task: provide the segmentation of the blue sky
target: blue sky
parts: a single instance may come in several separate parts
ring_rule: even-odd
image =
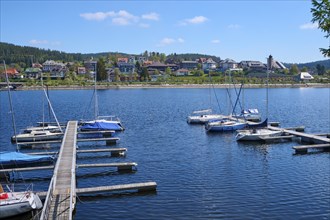
[[[319,47],[328,48],[329,40],[324,37],[324,33],[317,29],[317,25],[311,23],[312,16],[310,10],[312,1],[222,1],[218,0],[208,1],[190,1],[186,0],[172,1],[140,1],[136,0],[126,1],[98,1],[94,0],[54,1],[29,1],[1,0],[1,42],[11,43],[16,45],[29,46],[75,53],[119,52],[135,54],[140,54],[147,50],[168,54],[175,53],[198,53],[218,56],[223,59],[230,58],[238,62],[242,60],[254,60],[265,62],[268,55],[272,54],[275,59],[284,62],[302,63],[325,59],[319,51]]]

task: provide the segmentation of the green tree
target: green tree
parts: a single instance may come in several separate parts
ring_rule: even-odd
[[[319,27],[322,31],[326,33],[325,37],[328,38],[330,37],[330,1],[328,0],[322,0],[316,1],[318,0],[312,0],[312,4],[313,6],[311,9],[312,14],[313,18],[312,17],[312,22],[317,22]],[[326,57],[330,57],[330,43],[328,49],[322,48],[320,48],[321,53]]]
[[[143,81],[147,81],[149,77],[149,73],[146,67],[143,67],[141,74],[141,80]]]
[[[121,74],[119,69],[117,68],[115,68],[114,71],[114,76],[115,80],[114,78],[115,82],[119,82],[120,80],[120,74]]]
[[[172,71],[171,71],[170,67],[167,67],[165,70],[165,74],[168,75],[172,75]]]
[[[324,75],[326,71],[325,70],[325,66],[318,64],[317,63],[316,68],[318,75]]]
[[[298,66],[294,64],[293,64],[290,69],[290,71],[289,71],[291,75],[297,75],[299,72]]]
[[[308,68],[307,67],[303,67],[301,70],[301,72],[308,72]]]
[[[107,79],[107,73],[105,67],[105,62],[103,57],[100,57],[97,63],[97,81],[102,81]]]

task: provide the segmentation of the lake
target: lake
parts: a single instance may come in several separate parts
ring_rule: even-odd
[[[98,90],[99,110],[101,115],[113,114],[119,116],[126,130],[116,135],[121,139],[115,147],[124,147],[128,149],[125,157],[109,157],[107,153],[78,155],[77,163],[93,163],[134,162],[138,163],[137,172],[127,173],[119,173],[110,168],[77,169],[77,187],[86,187],[155,181],[158,185],[156,193],[123,193],[78,197],[76,209],[75,219],[254,219],[330,219],[330,152],[316,152],[304,155],[295,155],[292,147],[300,144],[295,142],[265,144],[259,143],[238,143],[235,139],[235,133],[206,133],[204,126],[187,124],[186,117],[193,111],[209,108],[211,103],[214,111],[226,114],[229,110],[226,89],[170,89],[160,88],[158,89],[120,89]],[[269,121],[280,122],[282,127],[292,127],[304,125],[307,133],[330,133],[330,88],[269,88]],[[92,90],[52,90],[49,94],[54,110],[59,121],[76,120],[93,117]],[[12,91],[16,123],[18,131],[43,119],[43,91]],[[7,92],[0,92],[1,104],[1,119],[0,136],[1,150],[14,150],[15,146],[10,143],[10,137],[13,133],[9,111]],[[34,183],[35,191],[46,191],[51,177],[51,171],[40,171],[21,174],[15,177],[17,182]],[[244,89],[244,105],[249,108],[257,108],[266,118],[266,89]],[[79,144],[79,149],[104,148],[101,142]],[[49,151],[59,148],[55,144]],[[29,149],[22,149],[23,152],[29,152]]]

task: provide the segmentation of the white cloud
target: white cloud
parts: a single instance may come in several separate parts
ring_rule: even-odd
[[[228,25],[228,28],[231,29],[236,29],[240,28],[240,25],[236,24],[232,24]]]
[[[200,24],[205,22],[209,19],[203,16],[195,16],[194,18],[186,19],[178,24],[182,25],[195,24]]]
[[[180,43],[184,43],[184,39],[180,38],[179,38],[176,40]]]
[[[214,44],[219,44],[220,42],[220,40],[216,39],[215,39],[210,42]]]
[[[152,12],[152,13],[142,15],[142,19],[151,20],[158,21],[159,19],[159,15],[156,13]]]
[[[48,44],[48,41],[46,40],[38,40],[32,39],[34,40],[30,40],[29,43],[33,45]]]
[[[176,39],[172,38],[163,38],[157,46],[161,47],[166,46],[177,43],[184,43],[184,39],[180,38]]]
[[[303,30],[312,29],[317,29],[318,28],[318,24],[316,23],[307,23],[300,25],[300,27],[299,28]]]
[[[150,27],[150,25],[145,23],[139,23],[140,19],[157,21],[159,20],[159,16],[158,14],[154,12],[146,14],[144,14],[141,16],[137,16],[130,13],[124,10],[120,10],[117,12],[114,11],[104,12],[86,13],[80,14],[80,18],[81,17],[87,20],[94,21],[103,21],[107,19],[108,18],[110,18],[113,25],[122,26],[132,25],[135,24],[142,28],[146,28]]]
[[[80,14],[80,18],[81,17],[87,20],[93,20],[100,21],[104,20],[109,17],[113,17],[117,14],[115,12],[111,11],[109,12],[102,12],[90,13],[86,13]]]

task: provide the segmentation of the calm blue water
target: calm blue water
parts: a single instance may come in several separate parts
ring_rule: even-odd
[[[78,169],[77,187],[84,187],[156,181],[158,185],[156,193],[138,194],[112,194],[104,196],[79,197],[75,217],[77,219],[142,219],[330,219],[330,153],[317,153],[295,156],[292,147],[299,144],[294,142],[270,144],[238,143],[234,139],[235,133],[215,134],[207,134],[203,126],[186,124],[186,118],[192,111],[209,107],[209,89],[118,89],[118,90],[98,90],[100,114],[118,114],[127,130],[118,135],[121,139],[116,146],[128,148],[127,157],[113,158],[104,155],[100,157],[94,157],[90,154],[79,156],[77,163],[132,162],[138,162],[137,171],[133,173],[116,173],[111,168],[93,169]],[[296,88],[269,89],[269,121],[279,121],[283,127],[288,127],[304,125],[308,133],[321,133],[330,132],[329,88]],[[85,113],[92,96],[92,90],[50,91],[50,98],[59,121],[85,118],[92,115],[91,111]],[[12,95],[15,109],[17,127],[21,129],[38,121],[42,121],[42,91],[14,91]],[[8,150],[16,148],[10,142],[9,138],[12,133],[7,93],[1,91],[1,123],[0,136],[1,150]],[[245,106],[257,108],[265,115],[266,109],[266,89],[245,89]],[[46,171],[23,173],[23,177],[16,177],[18,181],[33,182],[35,190],[46,190],[52,173]],[[226,114],[226,93],[224,89],[215,89],[221,112]],[[104,148],[103,143],[79,144],[80,149],[95,148]],[[213,108],[220,111],[213,96]]]

